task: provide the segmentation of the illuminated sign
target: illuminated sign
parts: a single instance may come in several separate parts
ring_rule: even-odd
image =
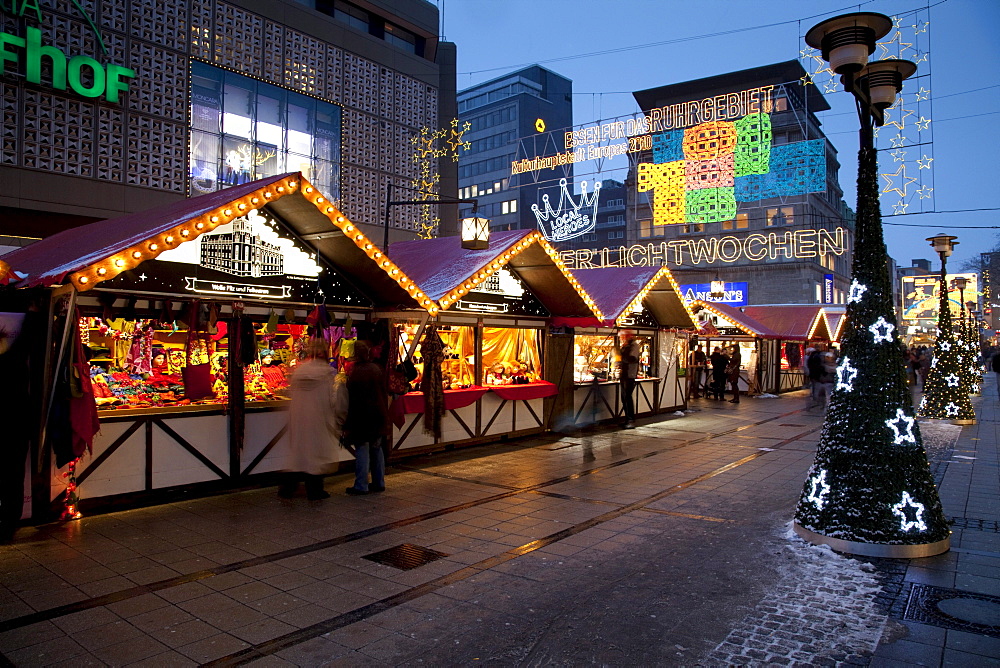
[[[831,255],[842,255],[848,251],[846,229],[839,227],[832,230],[800,230],[766,234],[756,233],[743,237],[729,236],[695,239],[682,239],[614,248],[564,250],[560,252],[561,258],[569,269],[639,266],[686,265],[712,264],[716,262],[731,263],[739,260],[760,261],[783,259],[800,259]]]
[[[553,210],[550,204],[548,193],[542,196],[544,211],[536,203],[531,206],[540,230],[546,239],[553,242],[564,241],[578,237],[595,229],[598,200],[601,185],[600,181],[595,182],[593,193],[588,198],[586,181],[581,182],[581,193],[578,205],[573,199],[567,188],[567,179],[560,179],[560,198],[557,209]]]
[[[538,118],[535,122],[535,127],[536,131],[540,133],[546,131],[546,125],[544,119]]]
[[[136,77],[136,73],[132,69],[111,63],[105,66],[94,58],[82,55],[69,57],[60,49],[42,43],[42,33],[39,28],[28,26],[23,37],[0,31],[0,76],[21,64],[26,82],[42,85],[43,59],[47,60],[53,88],[64,91],[68,88],[83,97],[96,98],[103,96],[108,102],[119,103],[121,92],[129,90],[128,79]],[[35,0],[0,0],[0,11],[21,19],[34,20],[40,23],[43,19],[39,3]],[[108,54],[103,37],[92,19],[78,1],[74,0],[73,4],[89,26],[104,54]]]
[[[834,291],[834,274],[824,274],[823,293],[823,303],[833,303]]]
[[[712,298],[711,283],[695,284],[680,284],[682,299],[687,303],[696,300],[707,302],[723,303],[732,306],[744,306],[748,304],[748,282],[725,282],[724,287],[722,298]]]
[[[940,275],[923,275],[921,276],[902,276],[902,301],[903,309],[902,320],[936,320],[938,315]],[[959,317],[962,311],[962,292],[954,284],[955,278],[964,277],[967,281],[964,296],[965,301],[978,301],[978,275],[974,273],[947,274],[948,286],[948,299],[953,317]]]

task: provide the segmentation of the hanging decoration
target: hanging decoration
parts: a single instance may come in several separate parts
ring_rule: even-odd
[[[916,438],[913,432],[915,422],[914,418],[907,416],[902,409],[897,409],[895,418],[885,421],[886,425],[894,431],[894,445],[900,445],[905,442],[916,443]],[[905,425],[905,430],[901,429],[901,425]]]
[[[436,130],[424,127],[410,139],[415,149],[410,159],[418,169],[418,176],[410,182],[410,187],[417,191],[413,199],[428,200],[428,204],[419,206],[416,220],[410,221],[405,225],[416,230],[419,238],[433,238],[438,236],[440,218],[433,214],[440,181],[440,174],[438,170],[438,159],[448,157],[457,162],[461,152],[471,149],[471,143],[465,140],[464,136],[471,128],[471,122],[460,123],[458,118],[453,118],[447,127]]]
[[[877,344],[881,342],[892,342],[892,333],[896,326],[885,320],[884,316],[879,316],[878,320],[868,328],[874,338],[873,342]]]

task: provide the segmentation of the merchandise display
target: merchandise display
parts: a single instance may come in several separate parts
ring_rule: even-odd
[[[607,334],[577,334],[574,339],[574,383],[587,383],[595,379],[601,382],[617,382],[619,378],[618,362],[620,357],[615,336],[612,332]],[[638,334],[635,338],[640,347],[639,366],[637,379],[647,379],[655,376],[652,364],[652,337]]]
[[[525,384],[538,380],[540,367],[539,342],[542,331],[535,329],[483,327],[483,384],[489,386]]]
[[[440,325],[437,331],[444,344],[444,359],[442,363],[442,383],[445,390],[468,388],[475,385],[475,345],[474,328],[467,326],[454,326]],[[414,324],[403,325],[399,337],[399,359],[405,359],[409,347],[420,327]],[[411,383],[414,388],[419,387],[423,376],[424,364],[419,343],[413,355],[412,361],[418,375]]]

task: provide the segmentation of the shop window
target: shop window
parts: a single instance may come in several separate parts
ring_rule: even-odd
[[[476,385],[475,372],[475,360],[476,350],[474,328],[467,326],[451,326],[443,325],[438,327],[438,332],[444,344],[444,359],[442,363],[442,381],[446,390]],[[403,325],[399,338],[399,359],[405,359],[409,347],[419,331],[419,326],[415,324]],[[412,360],[418,373],[417,378],[411,383],[414,389],[419,390],[424,370],[424,361],[420,344],[417,344]]]
[[[515,384],[539,380],[541,376],[540,342],[541,330],[535,329],[492,327],[484,327],[482,353],[483,385],[500,385]]]
[[[617,382],[620,375],[618,365],[620,357],[618,343],[614,334],[577,335],[574,338],[574,383],[584,383],[596,380],[600,382]],[[637,379],[651,378],[656,375],[652,367],[652,338],[647,336],[635,336],[641,350]]]

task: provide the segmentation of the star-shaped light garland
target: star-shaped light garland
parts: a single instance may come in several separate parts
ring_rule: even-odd
[[[847,303],[860,302],[863,293],[867,291],[867,286],[859,283],[856,279],[853,279],[849,291],[849,295],[847,299]]]
[[[960,410],[958,405],[953,402],[949,402],[945,407],[946,417],[958,417]]]
[[[853,391],[853,382],[858,374],[859,370],[851,366],[849,357],[845,355],[842,359],[840,364],[837,368],[837,381],[836,390]]]
[[[893,513],[901,518],[901,522],[900,529],[905,532],[915,529],[926,532],[927,528],[923,520],[923,515],[925,508],[923,504],[917,502],[910,496],[908,492],[904,491],[900,502],[892,507]],[[914,510],[914,520],[910,520],[904,509],[911,508]]]
[[[915,423],[914,418],[907,416],[901,408],[897,408],[895,418],[891,419],[885,421],[886,426],[892,429],[894,433],[894,445],[900,445],[905,442],[916,443],[916,438],[912,431]],[[905,431],[903,428],[905,424]]]
[[[883,316],[879,316],[878,320],[868,328],[873,335],[873,343],[888,342],[892,342],[892,333],[895,328],[895,326],[885,320]]]
[[[959,378],[956,374],[952,373],[944,378],[947,383],[948,387],[958,387],[959,383]]]
[[[806,497],[808,501],[812,501],[816,506],[820,511],[828,501],[824,498],[830,491],[830,486],[825,481],[827,471],[824,469],[816,476],[809,479],[812,487],[808,496]]]

